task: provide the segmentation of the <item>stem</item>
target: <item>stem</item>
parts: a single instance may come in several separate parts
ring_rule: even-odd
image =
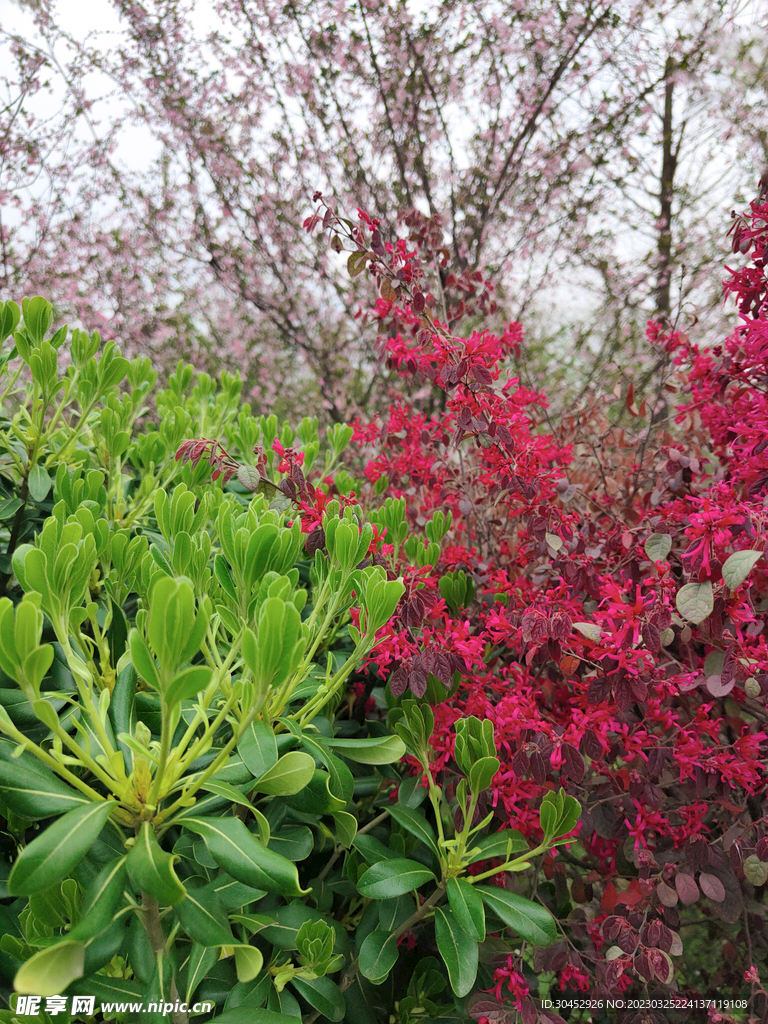
[[[145,891],[142,891],[142,905],[144,926],[155,958],[166,955],[165,942],[157,901]],[[189,1016],[187,1011],[171,1011],[170,1016],[174,1024],[188,1024]],[[170,1001],[175,1003],[180,999],[175,977],[172,977],[170,988]]]
[[[479,875],[471,876],[467,876],[467,881],[474,884],[486,878],[511,869],[516,865],[523,863],[544,852],[549,848],[546,844],[542,844],[534,849],[498,867],[493,868]]]

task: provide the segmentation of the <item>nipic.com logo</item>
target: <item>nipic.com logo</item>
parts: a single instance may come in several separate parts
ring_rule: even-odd
[[[67,1012],[68,999],[70,1001],[70,1014],[94,1015],[96,1001],[94,996],[58,996],[43,997],[31,995],[18,995],[14,1012],[14,1016],[37,1016],[43,1011],[52,1016]],[[148,1004],[129,1002],[100,1003],[102,1013],[159,1013],[166,1015],[176,1012],[185,1012],[200,1013],[213,1011],[214,1003],[205,1001],[192,1004],[177,1002],[152,1002]]]

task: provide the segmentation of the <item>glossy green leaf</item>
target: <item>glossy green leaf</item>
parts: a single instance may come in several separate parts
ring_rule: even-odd
[[[162,906],[173,906],[181,902],[186,896],[186,891],[174,869],[174,864],[180,857],[162,850],[154,834],[153,828],[148,822],[144,822],[133,846],[130,850],[127,859],[127,871],[135,885],[142,890],[148,892]]]
[[[405,743],[397,736],[372,737],[360,739],[328,738],[323,738],[318,741],[341,756],[360,763],[374,765],[395,763],[401,759],[405,753]]]
[[[456,878],[449,878],[447,884],[447,894],[450,908],[457,923],[469,936],[477,941],[484,941],[486,932],[485,923],[485,914],[482,899],[474,886],[464,879]]]
[[[18,758],[12,757],[13,745],[0,741],[0,797],[7,806],[18,814],[30,820],[38,820],[65,813],[77,807],[90,806],[91,802],[82,794],[71,788],[32,755],[25,752]]]
[[[346,1010],[344,999],[336,982],[327,977],[320,977],[313,979],[294,977],[291,983],[296,990],[314,1009],[318,1010],[323,1017],[335,1022],[343,1020]]]
[[[260,778],[276,764],[278,759],[278,753],[275,735],[271,726],[265,722],[258,720],[252,723],[238,743],[237,750],[242,760],[255,778]]]
[[[556,941],[558,935],[554,919],[547,909],[514,893],[496,887],[476,886],[477,890],[480,894],[485,904],[497,917],[514,930],[523,938],[538,946],[546,946]]]
[[[187,963],[186,976],[186,989],[185,1002],[191,1002],[195,992],[200,984],[207,976],[220,957],[220,950],[216,947],[208,947],[195,942],[192,945]]]
[[[233,936],[226,914],[220,902],[211,892],[204,890],[188,890],[185,899],[176,906],[175,911],[183,928],[193,941],[204,946],[234,946],[237,940]]]
[[[367,863],[372,865],[380,861],[389,859],[389,860],[398,858],[398,853],[389,849],[379,840],[369,834],[358,834],[353,841],[353,847],[360,853]]]
[[[420,810],[413,809],[397,804],[393,804],[388,808],[393,819],[428,848],[438,860],[439,854],[435,832],[431,825]]]
[[[305,788],[313,777],[315,770],[315,761],[309,754],[299,751],[290,751],[284,755],[255,782],[255,789],[261,793],[274,796],[290,796],[298,793]]]
[[[435,911],[435,929],[438,950],[447,968],[451,986],[455,994],[460,997],[466,996],[471,990],[476,978],[478,966],[478,943],[460,925],[452,912],[438,906]]]
[[[357,886],[360,894],[370,899],[385,899],[400,896],[412,891],[429,881],[436,881],[434,873],[418,862],[403,858],[395,858],[373,864],[358,880]]]
[[[27,896],[39,889],[52,885],[68,875],[86,854],[97,839],[115,804],[110,800],[76,808],[66,813],[23,849],[10,872],[7,884],[8,892],[15,896]]]
[[[32,994],[44,997],[56,995],[62,992],[74,981],[82,976],[83,972],[85,947],[82,942],[66,939],[56,944],[43,949],[33,955],[18,971],[14,979],[14,990],[21,994]]]
[[[94,938],[112,924],[114,914],[122,903],[127,878],[126,857],[122,855],[106,865],[87,889],[78,924],[67,934],[69,938],[84,941]]]
[[[509,849],[510,855],[524,853],[530,850],[530,844],[518,830],[508,829],[486,836],[471,844],[471,848],[479,851],[472,855],[469,864],[491,859],[505,858]]]
[[[469,773],[469,779],[470,787],[473,793],[479,793],[487,789],[490,785],[499,768],[500,763],[498,758],[494,757],[481,757],[471,765]]]
[[[392,933],[379,930],[375,930],[368,934],[361,944],[359,955],[359,965],[362,975],[375,984],[380,984],[384,982],[397,962],[399,955],[399,951]]]
[[[357,819],[354,814],[349,813],[345,811],[340,811],[333,814],[333,818],[336,825],[335,834],[338,843],[345,848],[349,848],[354,840],[357,832]]]
[[[307,785],[300,792],[286,798],[286,802],[290,807],[299,812],[318,815],[329,814],[346,809],[347,801],[334,795],[331,788],[332,782],[331,776],[328,772],[316,769]]]
[[[263,845],[247,829],[240,819],[231,817],[213,818],[192,817],[183,820],[183,826],[201,836],[214,859],[228,874],[247,885],[294,898],[309,892],[300,887],[296,865]]]

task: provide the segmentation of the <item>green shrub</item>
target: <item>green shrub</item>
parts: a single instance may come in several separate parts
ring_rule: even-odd
[[[23,327],[13,302],[0,311],[13,344],[0,361],[7,418],[1,424],[5,595],[0,602],[0,807],[7,821],[0,972],[19,995],[88,994],[103,1004],[124,1001],[171,1004],[173,1020],[187,1021],[186,1002],[211,1001],[206,1019],[255,1022],[297,1017],[363,1021],[389,1016],[398,994],[403,1022],[435,1014],[438,995],[457,1013],[476,984],[479,941],[508,926],[536,945],[555,939],[554,920],[545,908],[503,888],[478,885],[503,870],[520,871],[576,823],[577,801],[552,794],[542,806],[543,843],[536,851],[514,830],[483,838],[474,811],[499,766],[491,724],[467,718],[456,725],[456,757],[465,777],[451,803],[430,776],[428,748],[433,716],[427,705],[407,700],[384,720],[359,723],[343,700],[350,676],[364,661],[402,596],[404,585],[367,557],[374,533],[357,506],[323,497],[321,544],[308,545],[299,510],[276,485],[281,464],[274,454],[293,444],[310,472],[321,453],[316,420],[305,419],[297,432],[240,406],[240,383],[224,373],[220,384],[183,366],[154,398],[155,426],[147,414],[156,375],[146,359],[126,360],[96,336],[62,328],[48,341],[52,307],[38,297],[24,304]],[[406,949],[397,940],[421,925],[431,927],[458,1003],[449,993],[438,960],[428,958],[395,972],[399,992],[378,990]],[[352,431],[341,427],[330,433],[320,475],[333,472]],[[430,786],[417,785],[407,764],[393,768],[406,752],[421,765]],[[72,360],[63,374],[57,365],[64,350]]]

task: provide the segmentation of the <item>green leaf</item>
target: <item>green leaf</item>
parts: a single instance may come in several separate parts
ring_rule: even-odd
[[[672,538],[667,534],[654,533],[645,541],[644,548],[645,553],[651,562],[664,561],[671,550],[672,546]]]
[[[470,787],[473,793],[480,793],[488,788],[499,769],[500,763],[498,758],[489,756],[479,758],[470,766],[469,777]]]
[[[235,879],[256,888],[290,897],[298,897],[306,895],[308,891],[301,888],[296,867],[293,863],[262,844],[247,829],[241,820],[233,817],[211,818],[193,817],[184,819],[182,823],[184,827],[202,836],[211,855],[220,866]]]
[[[702,623],[713,611],[713,590],[711,581],[706,581],[702,583],[689,583],[685,585],[676,593],[676,607],[681,616],[696,624]]]
[[[352,814],[345,811],[340,811],[333,814],[333,818],[336,824],[335,836],[338,843],[345,848],[349,848],[352,844],[355,838],[357,831],[357,818]]]
[[[386,859],[395,859],[399,856],[397,853],[384,846],[382,842],[373,836],[364,833],[356,836],[353,842],[353,846],[362,856],[371,865]]]
[[[398,804],[393,804],[388,808],[393,819],[428,848],[439,861],[439,852],[436,837],[432,827],[423,814],[418,810],[408,808]]]
[[[62,992],[74,981],[83,975],[85,945],[81,942],[65,939],[52,946],[40,950],[24,963],[17,973],[14,980],[14,988],[17,993],[38,995],[44,997],[56,995]]]
[[[206,666],[195,666],[186,669],[177,674],[168,686],[164,696],[166,702],[169,708],[182,701],[191,699],[207,687],[211,680],[212,670]]]
[[[0,742],[0,797],[8,807],[20,815],[32,821],[65,813],[73,808],[92,805],[88,798],[68,786],[48,769],[31,754],[25,752],[18,758],[12,758],[13,745]]]
[[[86,891],[84,904],[77,925],[68,933],[68,938],[82,941],[86,941],[97,936],[112,924],[115,912],[122,903],[127,875],[126,856],[121,856],[108,863],[97,876]]]
[[[313,979],[294,977],[291,983],[298,993],[315,1009],[319,1011],[323,1017],[335,1022],[343,1020],[346,1012],[345,1002],[337,984],[327,977],[320,977]]]
[[[239,982],[246,983],[251,981],[257,977],[261,970],[263,965],[263,955],[260,950],[253,946],[246,944],[235,945],[235,955],[236,971]]]
[[[23,506],[24,502],[17,498],[0,500],[0,521],[4,521],[10,519],[16,514],[17,510]]]
[[[315,770],[315,761],[309,754],[299,751],[290,751],[284,755],[256,781],[255,788],[261,793],[274,796],[288,796],[297,794],[306,787],[313,777]]]
[[[25,847],[11,870],[7,883],[8,892],[14,896],[28,896],[59,881],[71,872],[94,844],[115,805],[114,801],[105,801],[71,810],[47,828],[45,832]]]
[[[193,941],[205,946],[234,946],[237,941],[233,935],[224,910],[220,902],[212,893],[205,890],[188,890],[185,899],[175,907],[175,911],[183,928]]]
[[[332,778],[328,772],[316,769],[308,784],[298,793],[286,798],[287,805],[302,813],[321,815],[338,811],[344,810],[348,801],[335,796],[332,790]]]
[[[485,937],[485,914],[481,896],[468,881],[458,878],[450,878],[447,883],[447,893],[450,907],[453,914],[460,927],[470,936],[477,941],[483,941]]]
[[[399,953],[393,934],[378,929],[368,934],[362,943],[359,954],[359,965],[361,973],[373,983],[378,985],[384,982],[397,962]]]
[[[153,657],[146,641],[135,627],[130,633],[128,642],[132,661],[138,675],[156,690],[159,690],[159,680]]]
[[[278,762],[278,753],[275,735],[272,727],[265,722],[259,720],[252,723],[237,745],[237,750],[242,760],[255,778],[261,777]]]
[[[53,482],[44,468],[39,465],[35,465],[31,471],[28,478],[28,485],[29,493],[34,501],[40,503],[45,499],[51,487]]]
[[[294,862],[305,860],[310,854],[314,846],[314,836],[310,828],[306,826],[294,826],[281,828],[279,832],[271,835],[267,845],[276,852]]]
[[[514,893],[496,887],[476,886],[477,890],[480,894],[485,904],[500,920],[513,929],[523,938],[538,946],[545,946],[557,941],[557,931],[554,919],[547,909]]]
[[[374,765],[395,763],[403,757],[406,751],[405,744],[398,736],[371,737],[362,739],[332,739],[323,737],[318,739],[321,744],[328,747],[341,756],[360,763]]]
[[[358,880],[357,886],[360,894],[370,899],[385,899],[400,896],[412,891],[429,881],[436,881],[434,873],[418,862],[403,858],[395,858],[373,864]]]
[[[501,858],[506,858],[508,854],[524,853],[530,850],[530,845],[520,831],[512,829],[508,829],[483,837],[472,848],[478,851],[469,859],[470,864],[485,860]]]
[[[150,894],[162,906],[173,906],[181,902],[186,896],[186,890],[177,876],[173,866],[180,857],[162,850],[155,837],[153,829],[149,822],[144,822],[132,848],[127,857],[127,871],[135,885]]]
[[[745,581],[755,564],[762,556],[762,551],[744,550],[735,553],[728,557],[722,567],[722,574],[723,580],[730,590],[735,590]]]
[[[198,943],[193,943],[187,964],[186,979],[186,991],[185,1002],[191,1002],[195,992],[200,983],[205,980],[210,971],[220,958],[220,950],[215,947],[207,947]]]
[[[459,924],[450,910],[437,907],[435,911],[435,923],[437,946],[447,968],[452,989],[457,996],[462,997],[470,993],[476,977],[478,966],[478,944]]]

